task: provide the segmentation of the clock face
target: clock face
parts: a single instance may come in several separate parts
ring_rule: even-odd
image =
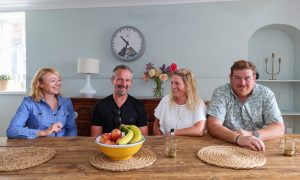
[[[112,48],[112,50],[116,57],[122,60],[128,61],[132,61],[137,59],[141,57],[144,53],[145,47],[145,40],[143,35],[139,30],[134,27],[130,26],[125,26],[120,28],[113,34],[111,42]]]

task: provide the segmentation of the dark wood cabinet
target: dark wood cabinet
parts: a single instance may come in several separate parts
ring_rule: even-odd
[[[74,109],[78,114],[78,116],[76,120],[78,129],[78,135],[81,136],[90,136],[91,134],[91,130],[90,132],[91,126],[92,110],[97,101],[102,99],[103,97],[88,98],[80,97],[71,97],[71,100],[73,104],[74,108]],[[138,99],[142,101],[144,104],[146,111],[148,119],[149,136],[153,134],[153,130],[152,130],[154,119],[154,110],[160,102],[160,98],[152,98],[138,97]]]

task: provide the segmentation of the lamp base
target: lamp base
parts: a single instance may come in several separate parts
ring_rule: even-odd
[[[88,92],[80,91],[80,95],[84,97],[91,98],[96,94],[96,92],[92,93]]]
[[[91,84],[90,83],[90,74],[87,74],[86,77],[86,82],[85,86],[80,90],[81,97],[82,96],[86,97],[91,98],[96,94],[96,90],[92,88]]]

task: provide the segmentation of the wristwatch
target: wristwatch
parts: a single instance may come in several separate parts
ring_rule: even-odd
[[[252,131],[252,135],[258,138],[260,138],[260,133],[257,131]]]
[[[171,136],[174,136],[175,132],[175,129],[171,129],[170,132]]]

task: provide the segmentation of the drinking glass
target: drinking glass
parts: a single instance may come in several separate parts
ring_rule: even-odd
[[[166,137],[165,142],[165,152],[167,157],[172,158],[176,158],[177,152],[179,150],[178,147],[178,141],[179,140],[175,139],[175,137]]]
[[[282,137],[280,140],[279,146],[280,152],[283,155],[287,156],[291,156],[296,155],[296,144],[294,138],[290,137]]]

